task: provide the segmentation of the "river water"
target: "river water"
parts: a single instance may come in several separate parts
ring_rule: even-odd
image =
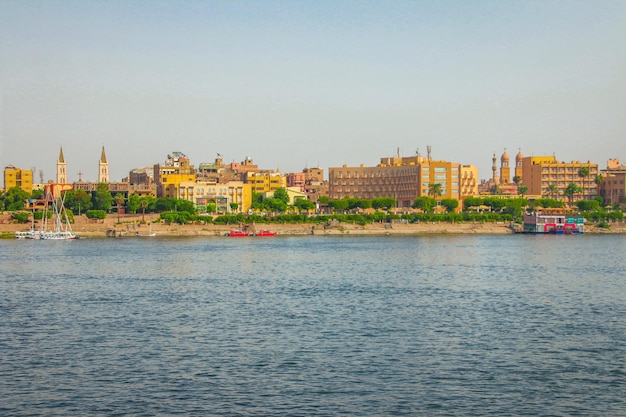
[[[0,241],[0,416],[69,415],[313,416],[488,415],[626,416],[626,237],[621,235],[543,236],[442,236],[219,238],[85,239],[73,241]]]

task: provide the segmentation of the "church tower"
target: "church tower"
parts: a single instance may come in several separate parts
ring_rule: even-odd
[[[107,160],[105,152],[104,145],[102,148],[101,157],[99,161],[99,166],[98,183],[109,183],[109,169]]]
[[[62,149],[62,147],[61,146],[59,157],[57,161],[57,166],[56,183],[60,184],[64,184],[67,183],[67,164],[65,161]]]
[[[511,180],[509,163],[510,159],[508,154],[505,148],[505,150],[501,157],[500,180],[500,184],[509,184]]]

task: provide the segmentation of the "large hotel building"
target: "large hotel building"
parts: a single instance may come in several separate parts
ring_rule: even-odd
[[[399,208],[409,208],[418,196],[427,196],[431,185],[437,183],[441,184],[441,198],[451,198],[461,200],[468,196],[478,195],[478,171],[474,166],[444,161],[434,161],[429,158],[418,156],[411,157],[391,157],[381,158],[380,164],[374,167],[350,167],[346,165],[336,168],[329,168],[329,199],[338,199],[349,197],[363,199],[372,199],[380,197],[392,197],[396,199]]]
[[[585,162],[581,163],[580,161],[562,162],[557,161],[555,156],[532,156],[522,158],[522,183],[528,187],[528,194],[556,198],[563,196],[566,189],[570,183],[576,184],[581,188],[582,192],[573,196],[573,201],[584,200],[589,200],[598,195],[598,188],[596,182],[596,178],[598,174],[598,165],[590,162]],[[550,189],[551,184],[555,185],[556,193],[551,196]],[[589,171],[587,175],[581,175],[581,168],[585,168]]]

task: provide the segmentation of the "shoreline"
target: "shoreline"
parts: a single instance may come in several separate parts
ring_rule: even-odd
[[[347,223],[341,223],[331,226],[314,223],[301,223],[297,224],[279,223],[259,223],[254,225],[257,230],[271,230],[277,232],[277,236],[303,236],[307,235],[322,236],[345,235],[392,235],[396,236],[411,235],[449,235],[472,234],[507,235],[516,234],[507,223],[406,223],[396,222],[394,223],[373,223],[362,225]],[[76,216],[72,229],[79,238],[136,237],[137,233],[146,233],[150,231],[158,237],[215,237],[222,236],[234,229],[239,229],[240,225],[191,224],[183,225],[161,223],[141,224],[142,215],[121,215],[119,224],[117,215],[109,215],[105,220],[90,220],[83,216]],[[626,222],[612,224],[610,229],[602,229],[589,225],[585,225],[585,234],[626,234]],[[11,234],[16,231],[29,229],[30,225],[26,224],[10,223],[6,213],[0,217],[0,233],[4,235]],[[145,222],[153,222],[159,219],[158,214],[145,215]]]

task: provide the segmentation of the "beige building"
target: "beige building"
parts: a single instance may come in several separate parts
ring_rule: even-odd
[[[194,181],[192,182],[181,182],[178,188],[179,194],[179,198],[193,202],[200,213],[207,212],[207,204],[215,204],[218,213],[239,213],[246,212],[251,208],[252,200],[252,188],[251,184],[246,184],[240,181],[231,181],[227,183],[218,183],[214,181]],[[233,204],[237,205],[235,209]]]
[[[409,208],[418,196],[428,196],[431,185],[436,183],[441,184],[441,198],[449,198],[461,200],[467,196],[478,194],[478,170],[473,166],[444,161],[436,161],[418,155],[410,157],[391,157],[381,158],[379,166],[373,167],[350,167],[346,165],[340,168],[329,168],[329,185],[330,189],[329,198],[338,199],[349,197],[369,200],[381,197],[392,197],[397,200],[398,208]]]
[[[317,202],[320,196],[328,196],[329,194],[328,182],[324,180],[324,172],[322,168],[317,167],[313,168],[306,168],[301,172],[286,174],[286,183],[287,187],[298,187],[301,191],[305,193],[308,199],[314,202]]]
[[[582,163],[578,161],[573,161],[568,163],[557,161],[555,156],[531,156],[522,158],[522,183],[528,187],[527,195],[539,195],[553,198],[562,199],[566,188],[571,183],[577,184],[583,191],[579,194],[574,196],[573,201],[585,199],[593,199],[597,194],[596,176],[598,175],[598,165],[590,162]],[[581,168],[587,168],[590,174],[586,176],[579,176]],[[550,188],[550,184],[556,185],[557,192],[556,195],[551,195]]]

